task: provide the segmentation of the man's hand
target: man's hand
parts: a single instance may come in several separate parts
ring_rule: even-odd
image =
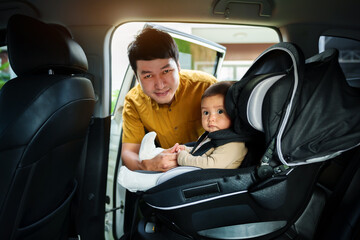
[[[160,171],[164,172],[178,166],[177,161],[177,156],[176,152],[178,145],[179,144],[175,144],[172,148],[168,149],[165,150],[156,156],[152,159],[142,161],[143,165],[146,168],[143,170],[154,171]]]
[[[177,161],[176,150],[177,146],[175,143],[174,147],[165,150],[153,158],[151,159],[140,161],[139,158],[139,154],[140,144],[128,143],[122,143],[122,160],[124,164],[128,169],[133,170],[160,171],[164,172],[178,166]]]

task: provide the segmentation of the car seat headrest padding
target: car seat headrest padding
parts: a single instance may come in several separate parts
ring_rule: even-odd
[[[249,123],[252,127],[259,131],[264,131],[263,127],[262,116],[262,110],[263,102],[265,95],[271,86],[282,77],[286,75],[284,74],[279,74],[281,75],[272,76],[268,78],[256,85],[252,92],[251,92],[249,97],[246,111],[246,115]]]

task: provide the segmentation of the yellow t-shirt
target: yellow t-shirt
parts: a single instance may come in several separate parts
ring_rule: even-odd
[[[184,144],[184,143],[196,141],[200,135],[204,132],[201,122],[201,97],[204,91],[212,84],[216,82],[216,78],[209,74],[203,72],[191,70],[183,70],[178,74],[180,75],[179,86],[175,94],[175,97],[171,105],[159,105],[143,92],[139,84],[129,91],[125,98],[123,113],[123,132],[122,141],[125,143],[140,143],[145,134],[145,129],[149,132],[154,130],[157,134],[156,139],[158,144],[163,148],[170,148],[176,143]]]

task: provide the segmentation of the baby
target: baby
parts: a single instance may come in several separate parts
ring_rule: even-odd
[[[203,93],[201,103],[202,125],[206,132],[199,138],[194,147],[187,147],[183,145],[174,144],[178,153],[177,157],[177,161],[179,165],[199,167],[200,168],[213,168],[234,169],[239,167],[248,151],[241,136],[235,133],[231,128],[232,122],[225,109],[225,98],[228,88],[235,82],[231,81],[222,81],[212,85]]]

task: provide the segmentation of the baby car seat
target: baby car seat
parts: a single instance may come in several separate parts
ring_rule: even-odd
[[[197,170],[174,177],[144,192],[138,193],[141,199],[140,206],[144,217],[137,226],[136,239],[272,239],[281,236],[291,239],[301,234],[298,229],[305,211],[315,200],[324,202],[324,197],[314,192],[316,182],[323,163],[360,144],[360,126],[359,105],[353,103],[360,100],[360,92],[348,86],[337,60],[338,54],[337,50],[328,50],[305,61],[301,52],[295,45],[288,43],[280,43],[271,47],[259,56],[243,78],[229,89],[226,98],[226,108],[234,122],[234,130],[254,136],[264,135],[264,143],[267,147],[258,165],[229,170],[219,169],[211,169]]]

